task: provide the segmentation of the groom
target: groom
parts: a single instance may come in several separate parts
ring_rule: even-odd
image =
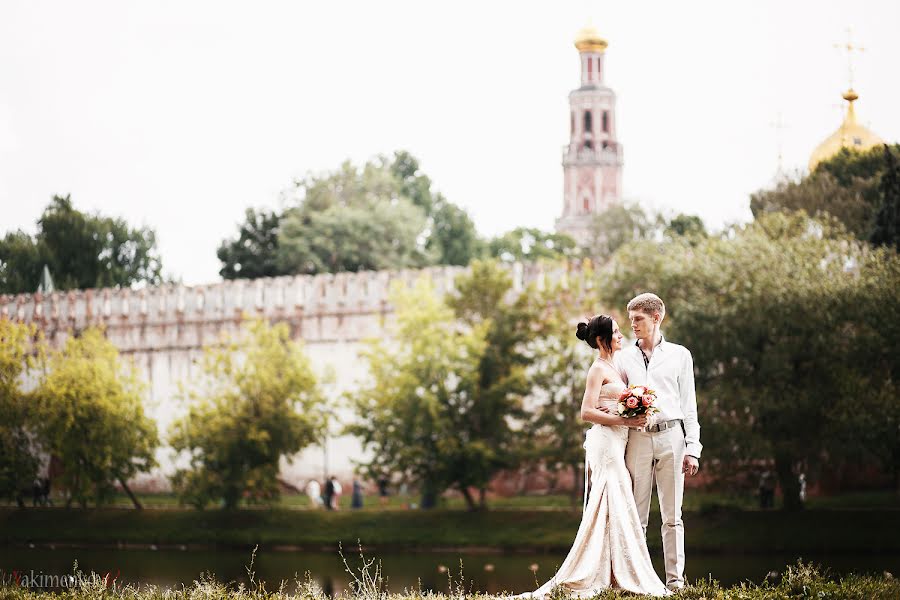
[[[647,527],[652,489],[655,480],[658,494],[662,523],[661,529],[666,571],[666,586],[673,591],[684,586],[684,531],[682,519],[682,500],[685,474],[692,476],[698,472],[702,446],[699,441],[700,429],[697,414],[692,355],[685,347],[666,341],[659,330],[665,315],[665,304],[653,293],[644,293],[633,298],[627,305],[628,314],[637,342],[625,348],[616,355],[618,366],[629,385],[644,385],[656,391],[658,412],[654,417],[654,423],[645,430],[630,429],[625,461],[632,478],[634,496],[645,536]]]

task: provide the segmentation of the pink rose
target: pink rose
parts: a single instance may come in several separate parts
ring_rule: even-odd
[[[642,398],[642,403],[644,407],[650,407],[653,403],[653,397],[650,395],[644,395]]]
[[[632,393],[636,396],[641,396],[645,394],[646,390],[647,389],[643,386],[637,386],[631,389]]]
[[[629,409],[633,409],[638,407],[639,401],[637,397],[631,396],[626,401],[626,405]]]

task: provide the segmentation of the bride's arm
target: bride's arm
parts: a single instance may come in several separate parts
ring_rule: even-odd
[[[586,388],[584,393],[580,415],[582,420],[591,423],[612,426],[618,426],[631,425],[630,421],[619,416],[607,413],[593,406],[599,395],[603,382],[603,374],[601,370],[596,368],[591,368],[588,374]]]

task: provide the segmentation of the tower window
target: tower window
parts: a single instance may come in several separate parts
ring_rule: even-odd
[[[602,131],[605,132],[609,132],[609,122],[608,111],[604,110],[602,113]]]
[[[583,211],[585,214],[590,212],[590,203],[589,199],[586,195],[583,199]]]
[[[593,144],[591,140],[585,140],[584,143],[583,148],[586,149],[592,150],[593,148]]]
[[[587,61],[588,73],[588,80],[591,81],[592,79],[592,71],[593,73],[592,64],[592,57],[588,57]]]
[[[575,119],[574,110],[570,115],[570,132],[573,136],[575,132]]]
[[[585,132],[592,132],[592,116],[591,111],[585,111],[583,120],[584,122],[584,126],[583,128]]]

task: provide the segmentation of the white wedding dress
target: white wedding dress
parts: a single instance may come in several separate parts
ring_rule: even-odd
[[[520,598],[547,598],[554,587],[563,586],[576,598],[590,597],[607,588],[623,589],[634,593],[664,596],[670,593],[655,572],[650,559],[632,491],[631,477],[626,467],[624,457],[628,434],[628,427],[595,425],[587,433],[584,447],[586,452],[585,481],[586,496],[582,519],[572,547],[556,574],[536,591],[516,596]],[[600,405],[615,410],[618,397],[626,385],[618,381],[604,384],[600,391]]]

